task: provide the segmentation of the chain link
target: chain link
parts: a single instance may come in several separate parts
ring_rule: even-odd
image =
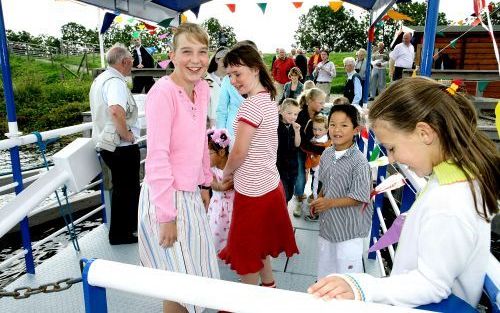
[[[4,289],[0,289],[0,299],[6,297],[11,297],[15,299],[24,299],[29,297],[32,295],[40,293],[50,293],[57,292],[69,289],[73,285],[82,281],[82,278],[67,278],[55,282],[41,285],[37,288],[25,287],[20,287],[13,290],[15,291],[10,292]]]

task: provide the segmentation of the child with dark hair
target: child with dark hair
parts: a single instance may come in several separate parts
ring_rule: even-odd
[[[211,170],[213,174],[213,179],[211,185],[212,192],[213,192],[208,209],[208,215],[210,227],[214,238],[214,244],[217,251],[220,251],[226,244],[231,220],[234,197],[234,191],[232,181],[223,182],[222,178],[223,170],[226,164],[229,155],[230,137],[228,131],[224,129],[209,129],[207,132],[209,153],[210,157]]]
[[[494,143],[482,132],[477,129],[477,112],[473,104],[456,90],[458,85],[453,83],[449,88],[426,77],[402,78],[395,82],[378,97],[370,108],[369,119],[377,138],[387,150],[389,161],[406,164],[420,177],[429,176],[427,184],[411,207],[403,225],[390,277],[376,278],[367,274],[331,275],[319,281],[309,288],[308,292],[325,299],[352,299],[370,302],[375,302],[442,312],[475,312],[480,298],[490,255],[491,220],[498,211],[500,176],[500,156]]]
[[[278,140],[277,163],[278,170],[285,192],[287,204],[290,201],[293,195],[295,184],[298,172],[298,165],[297,152],[301,142],[300,131],[300,124],[296,123],[297,117],[300,110],[299,103],[294,99],[289,98],[284,100],[281,106],[278,130]]]
[[[332,273],[350,273],[363,272],[362,256],[363,250],[363,239],[369,234],[373,208],[370,201],[371,177],[370,167],[367,160],[354,142],[354,136],[359,130],[359,115],[357,109],[351,105],[334,105],[331,110],[328,120],[328,130],[333,146],[326,149],[321,156],[319,168],[318,178],[322,185],[322,189],[317,199],[313,200],[310,205],[310,215],[319,214],[318,261],[318,279]]]

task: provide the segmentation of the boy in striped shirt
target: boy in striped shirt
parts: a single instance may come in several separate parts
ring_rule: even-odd
[[[333,273],[346,273],[363,272],[362,258],[363,248],[363,240],[369,233],[373,209],[370,200],[371,181],[369,164],[364,156],[354,143],[354,136],[359,130],[359,113],[353,105],[334,105],[331,110],[328,120],[328,130],[333,146],[325,150],[321,157],[318,177],[323,186],[317,200],[312,201],[310,206],[311,214],[319,214],[318,263],[318,279]]]

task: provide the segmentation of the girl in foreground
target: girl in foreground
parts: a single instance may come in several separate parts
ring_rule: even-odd
[[[381,279],[365,274],[331,275],[319,281],[307,290],[315,296],[327,299],[351,299],[426,309],[446,311],[446,305],[456,304],[455,311],[465,312],[476,307],[480,298],[490,252],[490,220],[498,210],[500,178],[500,157],[493,143],[482,133],[477,130],[477,114],[471,102],[456,92],[456,88],[448,88],[427,78],[419,77],[401,79],[390,86],[372,105],[369,112],[369,118],[377,138],[387,149],[390,161],[406,164],[419,176],[430,176],[427,184],[417,198],[409,212],[402,230],[390,277]],[[430,305],[438,303],[443,306]]]

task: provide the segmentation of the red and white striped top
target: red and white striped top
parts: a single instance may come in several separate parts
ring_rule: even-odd
[[[234,128],[237,134],[237,125],[239,121],[246,123],[256,128],[256,131],[251,141],[247,156],[241,166],[235,170],[234,177],[234,187],[237,192],[247,196],[255,197],[263,195],[277,188],[280,178],[276,165],[278,142],[277,130],[279,121],[279,115],[277,103],[272,101],[269,93],[260,93],[245,100],[239,108],[234,124]]]

